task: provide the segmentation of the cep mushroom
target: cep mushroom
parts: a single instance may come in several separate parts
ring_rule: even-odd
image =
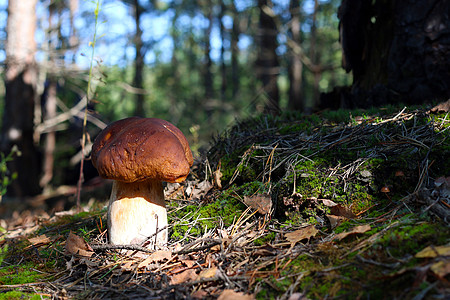
[[[148,247],[152,248],[165,246],[168,240],[167,225],[167,214],[164,197],[162,182],[181,182],[185,180],[193,163],[193,156],[186,139],[180,130],[164,119],[132,117],[114,122],[105,128],[97,137],[94,142],[91,155],[93,164],[101,177],[114,180],[108,208],[108,234],[110,243],[117,245],[128,244],[141,244],[151,237]]]

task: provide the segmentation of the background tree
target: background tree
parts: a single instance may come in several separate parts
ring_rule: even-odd
[[[259,46],[258,58],[256,63],[257,75],[261,82],[267,99],[266,106],[266,111],[273,114],[279,112],[279,101],[278,76],[280,71],[279,68],[280,66],[278,56],[276,52],[278,45],[277,39],[278,31],[272,8],[272,4],[270,0],[258,0],[259,18],[259,26],[257,35],[257,39]]]
[[[302,90],[303,80],[302,82],[303,65],[301,60],[300,55],[296,55],[294,51],[290,51],[290,56],[288,57],[289,63],[288,69],[289,73],[289,108],[299,111],[304,109],[303,96]],[[291,0],[289,6],[289,10],[291,18],[290,26],[290,37],[297,46],[301,45],[301,21],[300,19],[301,15],[300,5],[300,1],[296,0]]]
[[[141,18],[144,11],[144,7],[140,5],[139,0],[134,0],[133,5],[135,24],[135,32],[133,42],[135,50],[134,71],[134,76],[133,85],[136,89],[143,90],[144,86],[143,87],[144,65],[145,49],[143,46],[141,23]],[[141,92],[136,92],[136,104],[135,108],[134,115],[139,116],[145,116],[144,98],[144,94]]]
[[[37,97],[36,89],[37,73],[37,66],[35,61],[36,45],[35,37],[36,25],[36,6],[37,0],[24,1],[16,0],[9,0],[8,7],[7,36],[5,46],[6,58],[4,111],[2,120],[1,143],[1,152],[8,153],[13,145],[17,145],[23,155],[8,164],[10,172],[18,174],[18,178],[12,184],[8,191],[10,196],[19,197],[33,196],[40,192],[39,180],[40,170],[38,150],[33,140],[34,126],[34,110]]]
[[[401,101],[405,103],[421,103],[435,99],[447,99],[450,95],[450,41],[448,37],[450,33],[449,21],[450,9],[449,1],[439,0],[417,2],[408,0],[396,1],[360,1],[356,4],[351,1],[343,0],[339,11],[341,39],[344,55],[343,65],[346,70],[353,72],[353,84],[346,105],[366,107]]]

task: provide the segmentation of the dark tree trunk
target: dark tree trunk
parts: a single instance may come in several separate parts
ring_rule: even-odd
[[[313,102],[312,106],[314,106],[320,101],[319,81],[322,74],[322,69],[320,65],[319,57],[317,53],[318,46],[317,43],[317,15],[319,7],[319,1],[315,0],[314,3],[313,17],[311,29],[311,33],[310,44],[311,42],[310,51],[310,59],[314,67],[312,71],[313,73]],[[308,113],[312,112],[312,107],[307,108]]]
[[[399,101],[409,104],[420,103],[437,99],[447,99],[450,95],[450,0],[433,0],[423,1],[403,0],[391,1],[387,0],[367,1],[355,1],[343,0],[339,10],[341,43],[343,48],[343,66],[348,72],[352,70],[354,81],[350,94],[348,106],[360,106],[365,107]]]
[[[174,49],[173,48],[171,59],[171,72],[172,80],[168,80],[167,83],[169,90],[169,99],[171,107],[169,111],[170,115],[170,120],[173,124],[177,124],[181,117],[183,111],[179,107],[177,95],[180,95],[180,90],[181,76],[179,68],[179,61],[177,57],[177,49],[182,49],[180,41],[179,32],[175,29],[178,18],[179,17],[178,10],[175,10],[175,14],[172,20],[172,26],[174,29],[170,31]]]
[[[135,54],[135,71],[133,83],[133,86],[141,91],[143,88],[143,78],[144,62],[144,58],[145,54],[143,50],[142,31],[140,25],[141,17],[143,10],[140,5],[138,0],[134,0],[135,18],[135,34],[134,38]],[[144,103],[145,99],[143,93],[138,92],[135,96],[136,98],[135,116],[145,116],[145,110]]]
[[[45,135],[44,149],[43,166],[43,175],[40,181],[40,186],[44,188],[48,185],[53,177],[54,157],[54,153],[56,145],[56,133],[54,130],[50,129]],[[51,119],[56,116],[57,98],[57,84],[55,80],[50,79],[47,90],[45,102],[44,112],[45,120]]]
[[[206,9],[205,16],[208,20],[208,25],[205,30],[204,37],[204,65],[203,76],[204,92],[204,96],[207,102],[213,98],[213,76],[211,68],[212,68],[211,49],[211,34],[213,26],[213,19],[212,2],[209,0],[205,8]]]
[[[236,97],[240,87],[239,80],[239,62],[238,64],[239,49],[238,45],[240,32],[240,26],[239,15],[237,11],[233,0],[231,4],[233,6],[231,7],[233,18],[233,24],[231,36],[231,45],[230,43],[231,51],[231,66],[232,96],[233,100]]]
[[[288,68],[289,74],[289,105],[290,109],[300,111],[304,109],[303,95],[302,90],[302,78],[303,66],[300,55],[295,54],[292,50]],[[291,37],[293,42],[299,45],[301,44],[301,39],[300,32],[301,34],[300,23],[300,4],[298,0],[291,0],[290,3],[291,25],[290,27]]]
[[[36,44],[34,38],[36,27],[36,21],[35,8],[37,0],[24,1],[20,0],[10,0],[8,6],[7,37],[5,47],[6,52],[5,93],[5,103],[2,121],[1,143],[0,148],[3,153],[8,154],[13,145],[17,145],[22,154],[9,164],[8,168],[11,173],[17,173],[18,177],[8,189],[8,195],[14,197],[23,197],[37,195],[40,191],[39,181],[40,169],[38,150],[33,141],[34,125],[34,104],[37,97],[36,92],[37,69],[34,56],[36,51]]]
[[[221,68],[221,99],[223,102],[226,98],[227,84],[227,70],[225,60],[225,40],[226,40],[224,24],[223,23],[223,18],[225,14],[226,10],[225,2],[221,2],[220,8],[219,21],[220,26],[221,46],[220,58]]]
[[[267,97],[265,109],[268,113],[275,114],[279,113],[279,92],[277,80],[279,73],[279,61],[276,53],[276,49],[278,45],[277,40],[278,31],[276,23],[273,16],[269,14],[267,8],[271,7],[271,0],[258,0],[258,7],[260,12],[258,33],[257,36],[259,44],[259,50],[257,62],[257,75],[263,86],[263,89]]]

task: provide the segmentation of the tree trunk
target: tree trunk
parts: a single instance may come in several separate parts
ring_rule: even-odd
[[[180,93],[181,80],[181,76],[179,68],[179,61],[177,57],[177,49],[182,49],[179,34],[176,29],[176,25],[179,15],[177,8],[172,20],[172,30],[170,30],[170,34],[172,39],[173,45],[173,49],[171,59],[171,80],[167,80],[168,90],[169,91],[168,95],[171,107],[169,111],[171,123],[176,124],[178,123],[182,115],[183,111],[183,106],[178,103],[178,97],[177,97]]]
[[[17,145],[22,153],[21,157],[17,158],[7,166],[11,173],[17,173],[18,177],[9,188],[7,195],[13,197],[23,197],[37,195],[40,191],[39,180],[40,168],[38,150],[33,141],[34,125],[34,102],[37,97],[36,92],[37,68],[35,60],[36,44],[34,37],[36,26],[36,0],[25,1],[21,0],[10,0],[8,6],[7,35],[5,46],[6,56],[5,86],[6,90],[1,137],[1,151],[7,155],[13,145]]]
[[[211,34],[213,26],[213,19],[212,2],[209,0],[207,5],[205,7],[206,11],[205,16],[208,20],[208,25],[205,30],[204,37],[204,66],[203,77],[204,91],[204,95],[206,102],[207,102],[213,98],[213,77],[211,69],[212,67],[212,60],[210,55],[211,49]]]
[[[239,15],[236,9],[234,1],[230,4],[232,5],[233,25],[232,30],[230,48],[231,46],[231,65],[232,97],[233,100],[236,97],[240,87],[239,80],[239,62],[238,64],[239,49],[238,45],[240,32],[240,26]]]
[[[343,51],[343,65],[346,70],[353,72],[353,84],[347,106],[360,106],[365,107],[401,101],[406,104],[421,103],[432,100],[441,99],[447,99],[450,95],[450,38],[450,19],[450,4],[448,0],[440,0],[420,1],[406,0],[390,1],[386,0],[368,1],[356,1],[343,0],[339,10],[340,26],[340,35]]]
[[[310,43],[310,58],[312,65],[316,67],[313,70],[313,95],[312,99],[313,103],[310,103],[309,106],[304,108],[309,112],[311,112],[313,107],[320,101],[319,81],[322,73],[322,69],[320,66],[319,58],[317,52],[317,23],[316,25],[317,13],[319,8],[319,4],[318,0],[315,0],[314,3],[313,17],[312,21]]]
[[[223,18],[225,14],[226,10],[225,2],[221,2],[220,8],[219,21],[220,26],[221,46],[220,56],[221,70],[221,99],[223,102],[226,98],[227,84],[227,70],[225,60],[225,42],[226,38],[225,34],[225,30],[223,22]]]
[[[48,185],[53,177],[54,155],[55,148],[56,144],[56,133],[54,130],[50,129],[45,135],[44,153],[43,162],[43,175],[40,181],[40,186],[44,188]],[[46,120],[54,118],[56,116],[57,96],[57,84],[55,80],[50,79],[47,90],[47,96],[45,100],[45,108],[44,115]]]
[[[290,59],[289,72],[289,80],[290,84],[289,91],[289,107],[293,110],[300,111],[304,109],[303,95],[302,90],[302,78],[303,66],[300,55],[295,54],[292,50]],[[291,25],[290,30],[292,39],[295,44],[301,45],[301,39],[300,32],[301,34],[300,21],[300,4],[298,0],[291,0],[290,3]]]
[[[143,88],[143,81],[144,59],[145,54],[143,50],[142,30],[140,26],[141,17],[143,10],[140,5],[138,0],[134,0],[135,26],[134,47],[135,45],[135,73],[134,75],[133,86],[141,91]],[[144,103],[145,101],[144,94],[138,92],[135,96],[136,98],[135,116],[145,117],[145,110]]]
[[[277,82],[279,71],[279,64],[278,57],[276,53],[276,49],[278,45],[277,40],[278,29],[271,10],[271,4],[270,0],[258,0],[258,7],[260,12],[258,33],[257,36],[260,47],[256,64],[257,64],[257,75],[263,86],[263,89],[267,97],[267,100],[265,108],[266,112],[273,114],[279,113],[279,91]]]

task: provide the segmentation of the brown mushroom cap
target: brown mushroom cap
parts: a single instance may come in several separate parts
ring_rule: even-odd
[[[114,122],[105,128],[97,137],[94,142],[91,155],[93,164],[97,169],[100,175],[104,178],[127,182],[134,182],[152,179],[170,182],[180,182],[185,180],[193,163],[193,156],[186,139],[180,130],[170,123],[164,120],[152,118],[131,117]]]

